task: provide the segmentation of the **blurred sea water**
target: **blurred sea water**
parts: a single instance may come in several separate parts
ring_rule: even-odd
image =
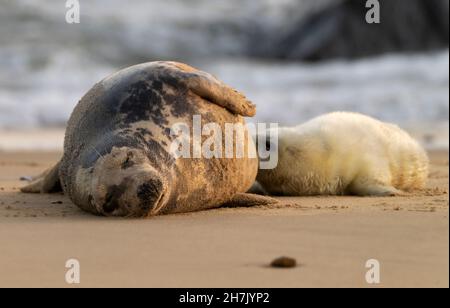
[[[298,124],[320,114],[338,110],[356,111],[405,126],[429,146],[448,147],[449,97],[449,50],[425,54],[398,54],[351,61],[338,60],[316,63],[309,63],[261,60],[245,56],[249,48],[258,48],[265,45],[264,37],[275,36],[303,16],[334,0],[193,0],[189,1],[179,0],[137,0],[126,3],[117,0],[81,1],[81,25],[65,24],[65,1],[51,0],[0,0],[0,129],[16,130],[30,128],[63,127],[76,103],[93,84],[108,75],[126,66],[153,60],[176,60],[189,63],[213,74],[243,92],[258,105],[258,113],[254,121],[277,122],[283,125]]]

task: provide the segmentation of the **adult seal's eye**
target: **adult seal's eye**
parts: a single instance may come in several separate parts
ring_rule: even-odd
[[[123,162],[122,163],[122,169],[127,169],[133,166],[134,164],[133,160],[132,162],[133,154],[134,153],[130,152],[127,155],[127,156]]]

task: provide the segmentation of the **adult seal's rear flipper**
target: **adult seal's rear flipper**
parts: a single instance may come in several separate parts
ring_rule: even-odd
[[[47,170],[40,175],[36,177],[32,178],[28,186],[21,188],[21,192],[26,193],[53,193],[62,191],[61,183],[60,181],[59,174],[60,162],[53,167]]]
[[[198,70],[185,64],[174,62],[168,62],[182,72],[182,80],[191,91],[202,98],[227,109],[232,113],[246,117],[253,117],[256,113],[256,106],[251,102],[241,93],[220,81],[212,75]]]

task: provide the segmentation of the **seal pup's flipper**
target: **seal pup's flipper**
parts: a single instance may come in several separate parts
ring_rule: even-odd
[[[269,197],[258,195],[247,193],[239,193],[234,196],[230,201],[222,205],[222,207],[234,208],[239,207],[244,207],[263,206],[277,204],[280,202],[276,199]]]
[[[253,117],[256,113],[256,106],[251,102],[241,93],[225,84],[212,75],[198,70],[185,64],[174,62],[168,62],[182,72],[182,79],[188,88],[197,95],[213,103],[225,108],[231,112],[246,117]]]
[[[31,179],[30,184],[22,188],[21,187],[21,192],[26,193],[53,193],[62,191],[59,175],[60,162],[53,167],[47,170],[40,175]]]
[[[350,193],[359,196],[366,196],[387,197],[391,197],[404,195],[405,193],[391,186],[374,183],[372,184],[368,183],[364,183],[354,182],[350,187]]]

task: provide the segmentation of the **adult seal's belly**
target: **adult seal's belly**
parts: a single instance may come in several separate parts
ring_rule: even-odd
[[[137,217],[202,210],[233,204],[246,206],[271,203],[276,201],[266,197],[245,194],[255,181],[258,168],[258,158],[246,154],[254,147],[252,139],[244,138],[245,156],[231,158],[179,157],[174,155],[173,142],[177,137],[171,129],[178,123],[184,123],[192,132],[194,127],[194,117],[201,117],[202,124],[217,123],[225,134],[225,124],[245,124],[243,116],[254,116],[256,107],[241,94],[219,81],[211,75],[181,63],[171,62],[152,62],[130,67],[112,75],[95,85],[82,99],[74,110],[67,126],[63,158],[55,167],[49,170],[21,190],[25,192],[36,192],[47,193],[62,189],[78,207],[94,214],[109,216],[126,216]],[[224,148],[226,137],[221,142]],[[209,136],[202,136],[202,142]]]

